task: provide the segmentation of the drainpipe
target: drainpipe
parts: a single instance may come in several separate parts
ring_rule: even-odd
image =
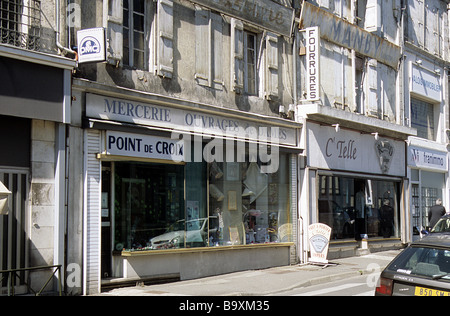
[[[63,46],[60,42],[60,21],[61,17],[60,10],[60,0],[56,0],[55,6],[55,10],[56,30],[56,45],[61,52],[65,55],[68,53],[75,55],[76,58],[77,54],[77,53],[69,48]]]

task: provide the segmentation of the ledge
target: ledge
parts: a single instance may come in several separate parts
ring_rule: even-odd
[[[345,128],[354,129],[362,132],[371,133],[378,132],[382,136],[390,137],[403,140],[407,140],[409,136],[417,136],[417,129],[392,123],[379,119],[359,114],[341,110],[318,104],[303,104],[298,106],[298,115],[306,119],[329,124],[340,124],[341,127]]]
[[[194,253],[212,252],[232,250],[244,250],[264,248],[292,247],[295,244],[292,242],[284,242],[282,243],[268,243],[260,244],[242,245],[224,246],[210,247],[188,248],[173,249],[155,250],[150,250],[122,251],[120,256],[125,257],[149,256],[156,255],[173,254]]]

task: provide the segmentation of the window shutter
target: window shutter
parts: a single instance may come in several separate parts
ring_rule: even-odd
[[[374,59],[370,59],[368,63],[367,70],[368,85],[367,90],[367,100],[366,105],[367,103],[366,115],[371,116],[378,117],[378,82],[377,65],[377,61]]]
[[[266,40],[266,70],[267,68],[266,77],[266,99],[273,100],[278,98],[279,85],[278,84],[278,36],[272,33],[267,33]]]
[[[159,75],[163,77],[172,78],[173,74],[173,0],[158,0],[158,44],[157,67],[158,76]]]
[[[123,53],[123,0],[108,0],[104,2],[106,7],[104,5],[104,15],[106,18],[105,26],[107,31],[106,33],[107,41],[107,61],[111,64],[118,65],[122,63]]]
[[[381,0],[368,0],[366,6],[365,24],[364,26],[366,30],[370,32],[374,32],[378,31],[379,28],[381,23],[381,15],[380,4],[377,2]]]
[[[223,26],[223,20],[221,15],[213,13],[210,13],[211,24],[212,28],[212,45],[213,53],[212,51],[213,61],[213,66],[214,64],[213,70],[214,74],[213,75],[213,88],[220,90],[222,90],[224,85],[223,70],[223,44],[222,40]]]
[[[232,43],[231,48],[231,59],[232,57],[231,65],[232,63],[231,72],[231,79],[232,89],[237,93],[242,93],[244,86],[243,70],[244,64],[244,52],[243,39],[244,31],[242,22],[233,18],[231,20],[231,39]]]
[[[195,29],[196,35],[195,52],[196,56],[195,65],[195,78],[198,84],[206,86],[210,86],[211,70],[211,54],[210,56],[211,46],[210,19],[209,20],[210,10],[198,9],[195,12]]]

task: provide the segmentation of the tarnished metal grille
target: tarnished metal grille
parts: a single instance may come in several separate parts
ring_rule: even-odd
[[[12,45],[18,47],[36,51],[40,50],[41,17],[41,4],[40,0],[0,0],[0,43]]]

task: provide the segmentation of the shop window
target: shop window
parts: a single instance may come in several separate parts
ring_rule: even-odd
[[[386,238],[397,237],[399,232],[399,221],[398,217],[399,211],[398,192],[398,183],[391,181],[371,180],[328,175],[320,175],[319,184],[319,191],[318,208],[319,222],[326,224],[332,228],[332,239],[353,239],[360,240],[365,234],[369,237],[382,237]]]
[[[115,162],[114,193],[114,208],[115,216],[114,244],[116,250],[130,249],[135,250],[178,248],[185,248],[185,229],[186,223],[184,211],[184,166],[180,165],[149,163],[129,163]],[[194,242],[189,240],[186,242]]]
[[[257,162],[238,162],[220,163],[214,162],[209,165],[210,174],[209,178],[210,182],[209,187],[210,196],[209,203],[211,217],[215,221],[210,230],[210,246],[243,245],[274,242],[287,242],[292,241],[292,229],[290,213],[290,197],[288,163],[288,155],[280,154],[280,167],[277,172],[268,174],[261,172],[261,165]]]

